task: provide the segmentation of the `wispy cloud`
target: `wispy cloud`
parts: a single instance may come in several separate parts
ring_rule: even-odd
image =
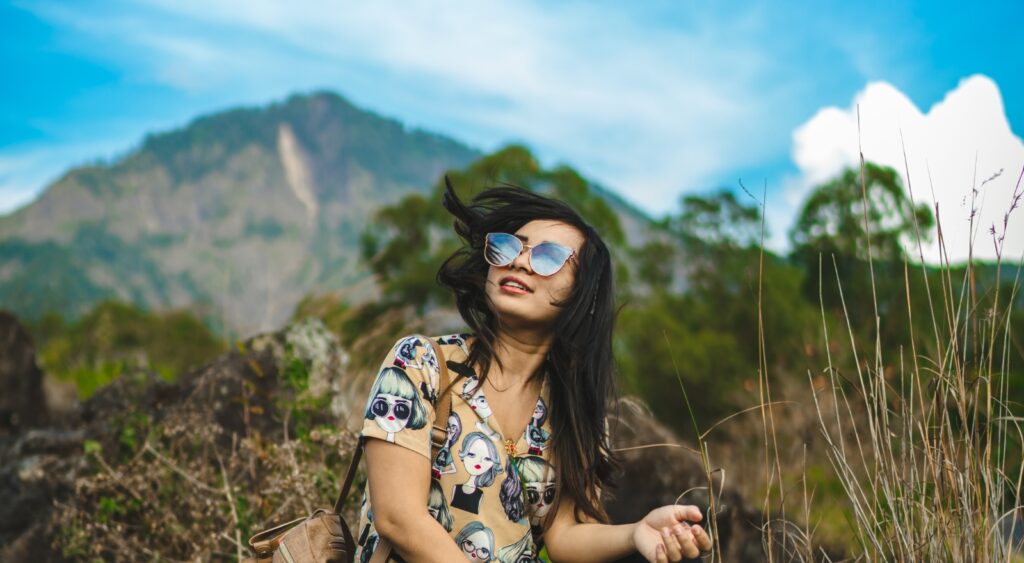
[[[428,94],[437,104],[424,109],[438,120],[471,120],[487,134],[490,146],[509,139],[526,139],[551,158],[570,161],[626,192],[649,210],[666,210],[684,187],[698,187],[726,166],[744,165],[764,155],[767,148],[756,134],[738,141],[737,130],[764,128],[772,105],[782,105],[782,89],[763,85],[762,74],[771,72],[773,64],[757,46],[734,39],[758,32],[761,20],[755,12],[729,21],[698,21],[691,29],[651,29],[624,12],[582,4],[546,7],[524,3],[467,4],[456,10],[442,10],[434,2],[365,3],[336,10],[315,2],[287,8],[276,2],[224,2],[211,9],[206,2],[156,2],[162,10],[235,30],[246,29],[294,46],[297,57],[359,61],[374,68],[406,76],[417,83],[416,94]],[[451,103],[451,96],[470,99],[470,104]],[[192,60],[189,68],[203,68],[203,60]]]
[[[792,26],[793,11],[758,1],[741,9],[714,5],[661,3],[657,4],[498,2],[451,4],[425,0],[340,3],[314,0],[283,3],[270,0],[146,0],[129,4],[102,2],[70,5],[44,0],[23,4],[33,13],[63,30],[67,47],[118,66],[128,82],[157,84],[204,109],[231,104],[265,102],[296,90],[324,87],[335,89],[360,104],[410,124],[446,133],[488,150],[508,141],[526,141],[547,161],[567,161],[654,214],[674,209],[682,192],[713,187],[737,170],[788,157],[788,132],[814,110],[805,106],[826,95],[809,77],[823,67],[830,52],[838,58],[826,61],[829,72],[857,72],[853,54],[880,66],[889,55],[862,30],[853,41],[834,25],[827,36],[779,32]],[[792,58],[813,50],[820,58],[798,65]]]

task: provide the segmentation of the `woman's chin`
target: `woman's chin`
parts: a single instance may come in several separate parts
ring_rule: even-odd
[[[527,329],[532,330],[549,329],[555,317],[541,317],[537,315],[535,310],[522,310],[519,308],[504,308],[498,310],[497,314],[503,327],[507,329]]]

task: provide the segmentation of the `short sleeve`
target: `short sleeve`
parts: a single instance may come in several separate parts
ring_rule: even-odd
[[[411,336],[400,339],[392,348],[382,363],[370,391],[364,413],[364,421],[361,433],[364,437],[378,438],[410,449],[429,459],[431,455],[430,436],[433,423],[439,372],[438,362],[429,343],[419,336]]]

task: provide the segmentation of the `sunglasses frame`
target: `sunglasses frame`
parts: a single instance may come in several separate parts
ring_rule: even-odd
[[[561,244],[549,241],[545,241],[534,245],[529,245],[525,243],[516,235],[502,232],[492,232],[485,235],[484,259],[489,264],[496,267],[503,267],[508,266],[514,262],[524,251],[529,251],[529,261],[531,269],[536,274],[543,277],[548,277],[556,275],[570,261],[578,262],[576,250]],[[559,267],[553,272],[549,274],[543,274],[538,272],[534,266],[533,261],[533,250],[544,245],[551,245],[563,249],[568,250],[569,254]],[[496,264],[488,259],[488,250],[491,245],[491,235],[505,235],[510,237],[519,242],[521,248],[517,254],[506,263],[502,264]]]

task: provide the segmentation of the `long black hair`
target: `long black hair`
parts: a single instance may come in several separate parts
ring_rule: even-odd
[[[494,347],[500,327],[498,318],[490,307],[485,291],[489,265],[484,258],[485,237],[488,232],[514,233],[529,222],[536,220],[553,220],[575,227],[583,234],[585,240],[580,250],[573,290],[559,305],[561,309],[554,322],[552,343],[541,369],[530,377],[549,377],[553,461],[558,486],[554,505],[565,495],[575,503],[575,520],[581,521],[580,513],[606,524],[609,519],[597,494],[613,487],[612,478],[620,466],[610,448],[606,418],[608,407],[616,395],[612,346],[612,337],[615,315],[613,272],[609,250],[595,229],[586,223],[578,213],[565,203],[512,185],[503,185],[482,191],[467,205],[461,201],[447,177],[443,205],[455,218],[455,230],[465,244],[444,262],[437,275],[438,282],[454,292],[458,310],[472,332],[476,334],[467,361],[470,366],[479,366],[482,384],[495,358]],[[543,523],[547,530],[556,510],[552,510]]]

